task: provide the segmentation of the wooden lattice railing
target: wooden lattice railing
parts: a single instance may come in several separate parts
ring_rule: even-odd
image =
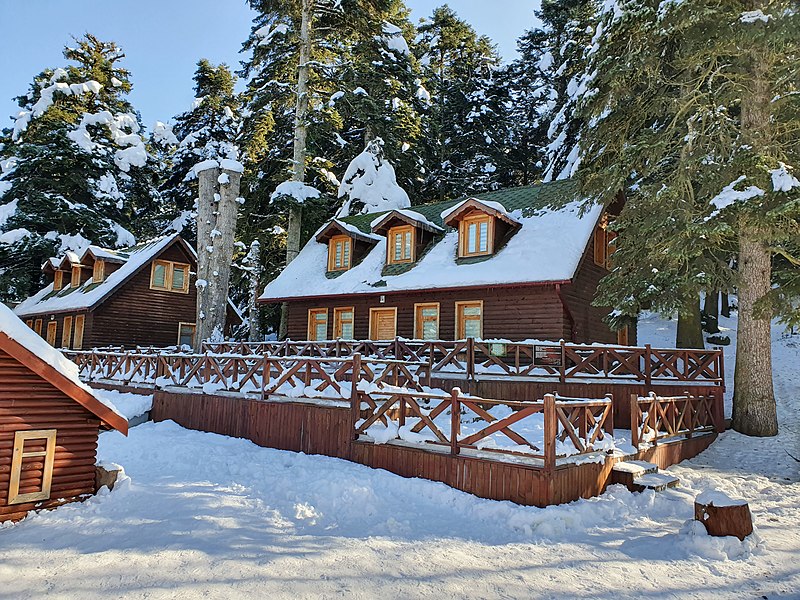
[[[652,392],[646,397],[631,396],[631,428],[632,444],[636,447],[644,443],[656,445],[661,441],[678,438],[691,438],[696,435],[724,431],[723,415],[719,414],[720,406],[713,396],[707,395],[692,396],[687,391],[684,396],[674,397],[661,397]]]

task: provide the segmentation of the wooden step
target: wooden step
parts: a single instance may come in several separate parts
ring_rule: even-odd
[[[642,461],[630,460],[632,461],[622,461],[617,463],[612,467],[611,482],[615,484],[620,484],[628,486],[632,485],[635,479],[644,475],[649,474],[658,473],[659,467],[653,463]]]
[[[630,486],[628,486],[631,491],[637,492],[641,492],[647,489],[651,489],[658,492],[678,486],[680,482],[678,478],[666,472],[658,472],[656,473],[647,473],[635,478]]]

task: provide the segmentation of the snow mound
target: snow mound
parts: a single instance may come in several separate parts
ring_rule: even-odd
[[[365,150],[352,160],[343,177],[338,193],[339,197],[348,197],[335,216],[344,217],[354,214],[363,214],[408,208],[412,205],[407,193],[397,183],[394,168],[383,155],[383,140],[377,138],[368,144]]]
[[[284,198],[291,198],[296,202],[301,204],[310,199],[319,198],[321,194],[319,190],[302,182],[294,181],[285,181],[278,185],[271,196],[271,201],[275,201]]]

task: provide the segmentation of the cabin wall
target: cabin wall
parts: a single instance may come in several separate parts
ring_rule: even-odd
[[[68,500],[95,493],[95,473],[96,453],[100,422],[95,416],[0,349],[0,521],[22,518],[29,510],[56,506]],[[56,429],[56,449],[50,500],[9,506],[8,502],[15,432],[27,430],[45,430]],[[20,484],[20,493],[38,492],[41,484],[43,459],[29,458],[24,461]]]
[[[483,301],[483,337],[521,340],[533,338],[557,341],[563,337],[566,325],[562,305],[553,286],[530,287],[492,288],[437,292],[433,290],[400,294],[385,295],[384,302],[380,303],[380,294],[368,295],[354,295],[346,298],[293,301],[289,303],[288,334],[290,338],[299,340],[308,338],[308,310],[314,308],[328,308],[328,338],[333,336],[333,309],[337,307],[354,307],[354,334],[357,339],[369,339],[369,308],[388,308],[397,307],[397,336],[409,338],[414,338],[414,304],[436,302],[440,303],[439,335],[441,339],[455,339],[456,301]]]

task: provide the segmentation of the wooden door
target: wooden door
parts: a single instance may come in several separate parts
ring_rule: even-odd
[[[55,321],[50,321],[47,325],[47,335],[46,340],[51,346],[55,346],[56,342],[57,322]]]
[[[397,308],[382,308],[380,309],[371,309],[370,314],[370,339],[375,340],[388,340],[396,338],[396,324]]]

